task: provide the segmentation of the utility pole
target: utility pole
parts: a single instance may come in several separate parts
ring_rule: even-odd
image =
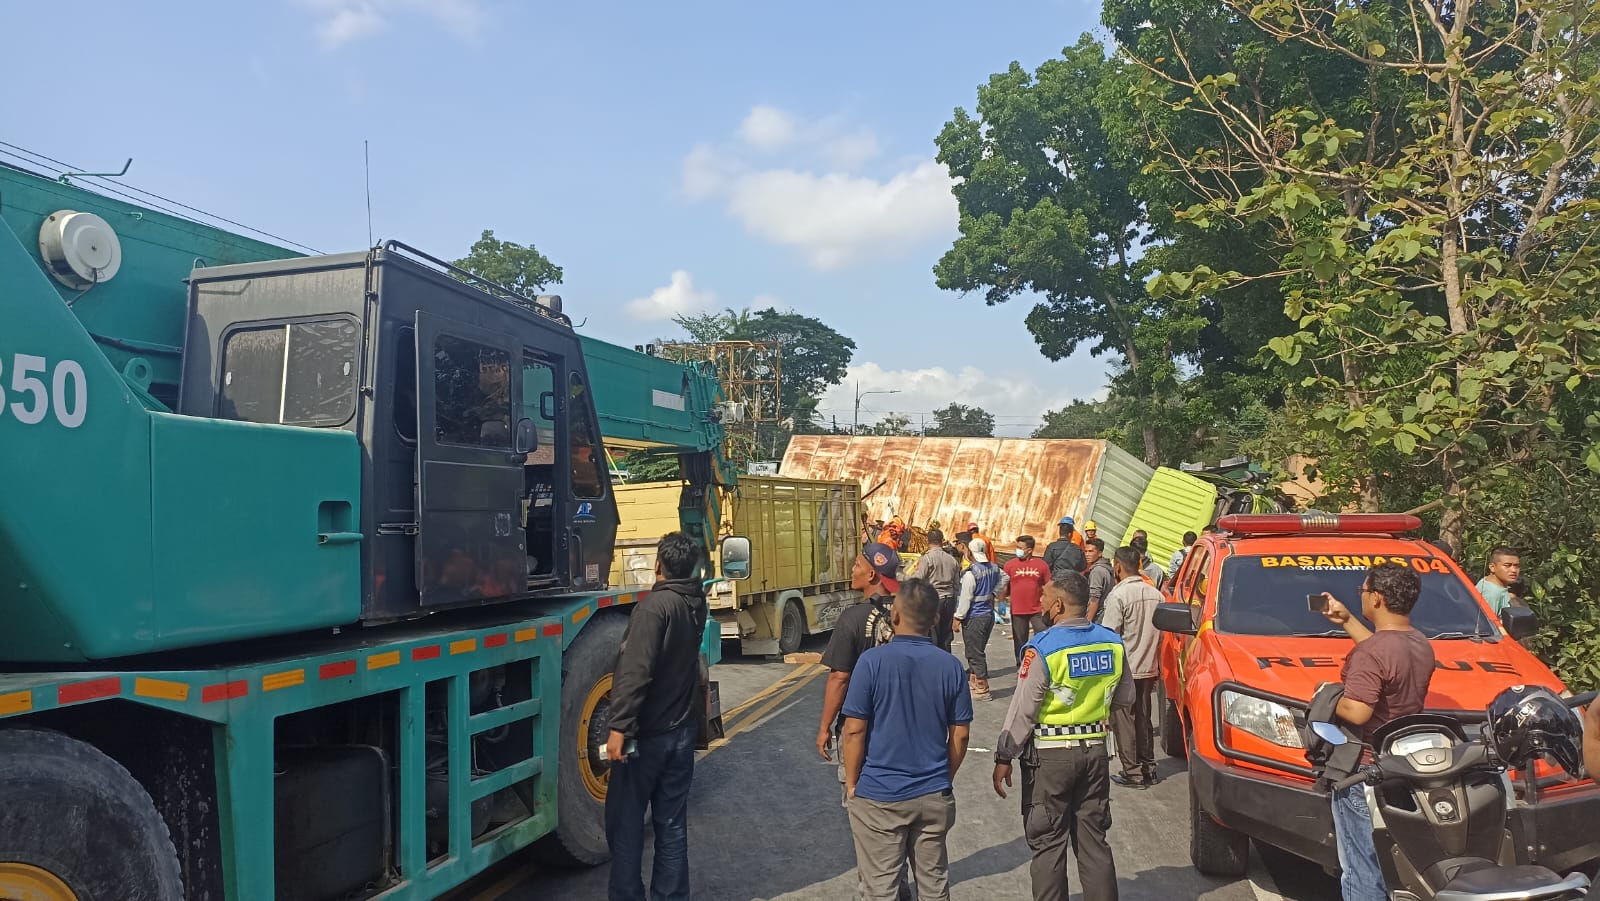
[[[859,379],[856,384],[854,411],[854,422],[852,431],[852,435],[859,434],[859,416],[861,405],[861,400],[863,397],[875,394],[895,394],[902,392],[898,389],[889,389],[871,390],[863,392],[860,388]]]

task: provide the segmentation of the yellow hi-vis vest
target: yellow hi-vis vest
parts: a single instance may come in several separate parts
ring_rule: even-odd
[[[1102,626],[1090,624],[1085,626],[1055,626],[1035,636],[1027,643],[1047,666],[1050,684],[1038,712],[1033,738],[1036,746],[1043,747],[1075,740],[1105,738],[1114,692],[1125,671],[1125,650],[1119,635]]]

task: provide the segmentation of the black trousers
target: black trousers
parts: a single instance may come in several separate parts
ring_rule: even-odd
[[[1016,659],[1020,665],[1025,646],[1032,635],[1042,633],[1049,628],[1050,624],[1044,614],[1018,615],[1013,610],[1012,634]]]
[[[1132,706],[1113,708],[1112,726],[1117,745],[1117,753],[1122,775],[1135,781],[1152,781],[1155,773],[1154,734],[1151,713],[1153,693],[1158,677],[1134,679],[1135,699]]]
[[[967,616],[962,625],[963,639],[969,671],[979,679],[987,680],[989,675],[986,652],[986,648],[995,623],[995,617],[993,613],[980,616]]]
[[[1030,870],[1034,901],[1067,901],[1069,894],[1067,864],[1070,850],[1076,856],[1083,901],[1115,901],[1118,897],[1116,869],[1107,836],[1111,823],[1108,753],[1102,740],[1096,745],[1038,749],[1036,765],[1023,764],[1021,799],[1026,839],[1033,854]]]
[[[935,630],[935,643],[943,650],[950,651],[953,643],[953,620],[958,604],[957,598],[953,596],[940,596],[939,603],[938,618]]]

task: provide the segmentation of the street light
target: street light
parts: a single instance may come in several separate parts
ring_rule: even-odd
[[[861,405],[861,398],[875,394],[896,394],[902,392],[898,389],[890,389],[870,390],[864,392],[860,390],[860,385],[858,380],[856,387],[854,409],[854,422],[852,431],[852,435],[859,433],[859,416]]]

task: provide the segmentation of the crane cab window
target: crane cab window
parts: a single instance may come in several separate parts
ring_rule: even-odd
[[[600,498],[604,492],[603,452],[600,448],[587,388],[582,378],[574,372],[569,379],[568,426],[572,491],[577,498]]]
[[[511,410],[510,355],[508,351],[449,335],[439,335],[434,343],[435,416],[436,440],[441,443],[507,450],[511,447]]]
[[[340,427],[349,422],[355,414],[358,371],[359,328],[354,319],[344,316],[325,319],[251,326],[232,330],[224,337],[218,411],[219,418],[258,423],[321,428]]]

